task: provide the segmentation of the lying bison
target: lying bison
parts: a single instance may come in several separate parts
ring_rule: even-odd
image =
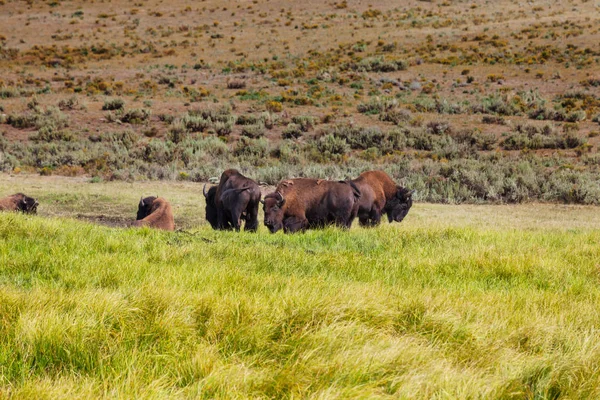
[[[354,184],[360,189],[362,195],[359,202],[359,208],[358,212],[359,222],[361,226],[375,226],[379,224],[383,213],[387,214],[389,222],[401,222],[407,214],[412,205],[412,194],[415,192],[396,185],[390,177],[384,171],[368,171],[361,174],[358,178],[353,180]]]
[[[19,193],[0,199],[0,211],[20,211],[24,213],[33,214],[37,213],[37,208],[39,204],[35,199],[28,196],[22,193]]]
[[[139,203],[136,221],[132,225],[138,227],[147,226],[151,228],[173,231],[175,227],[171,204],[164,198],[151,196],[151,197],[142,198]]]
[[[234,169],[230,169],[223,172],[218,186],[213,186],[207,192],[205,184],[203,191],[206,201],[206,218],[213,228],[213,229],[224,230],[234,229],[239,232],[241,225],[241,219],[245,219],[245,223],[244,230],[255,232],[258,227],[258,209],[261,196],[259,185],[251,179],[244,176],[238,171]]]
[[[264,223],[272,234],[281,229],[286,233],[292,233],[310,228],[319,228],[331,224],[346,228],[350,227],[358,211],[358,202],[361,196],[360,191],[352,181],[331,181],[302,178],[283,181],[277,186],[276,191],[266,196],[262,202],[265,215]]]

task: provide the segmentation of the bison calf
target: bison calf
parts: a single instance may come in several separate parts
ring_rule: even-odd
[[[139,203],[136,221],[132,225],[136,227],[147,226],[152,228],[165,230],[169,231],[173,231],[175,227],[171,204],[165,198],[151,196],[151,197],[142,198]]]
[[[33,214],[37,214],[37,208],[39,204],[35,199],[28,196],[22,193],[19,193],[0,199],[0,211],[20,211],[24,213]]]
[[[387,214],[389,222],[401,222],[407,214],[412,205],[412,195],[414,192],[395,184],[391,178],[383,171],[368,171],[363,173],[353,181],[360,190],[362,194],[359,204],[358,217],[361,226],[375,226],[379,224],[383,213]]]
[[[272,234],[283,228],[285,234],[305,230],[309,228],[319,228],[331,224],[349,229],[358,212],[358,200],[361,196],[360,190],[351,181],[331,181],[301,178],[283,181],[278,185],[275,192],[267,195],[262,203],[265,215],[264,223]]]
[[[206,201],[206,218],[214,229],[226,230],[233,229],[239,232],[241,225],[241,220],[245,219],[244,231],[257,231],[258,225],[258,209],[261,196],[260,188],[256,182],[251,179],[246,177],[234,169],[230,169],[223,172],[218,186],[213,186],[207,192],[205,184],[203,191]]]

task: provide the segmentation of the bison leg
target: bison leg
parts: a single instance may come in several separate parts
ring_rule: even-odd
[[[283,224],[284,226],[284,232],[287,233],[294,233],[300,231],[304,231],[306,228],[308,222],[305,218],[295,217],[290,217],[286,219],[285,219]]]
[[[365,227],[369,227],[370,225],[371,227],[370,222],[369,214],[362,213],[358,215],[359,219],[359,222],[360,226]]]
[[[238,232],[240,231],[241,223],[241,217],[242,211],[241,206],[237,205],[230,210],[230,214],[231,224],[233,228],[234,229]]]
[[[370,216],[370,226],[374,227],[379,225],[381,220],[381,212],[375,208],[374,207],[371,211]]]
[[[217,209],[217,229],[222,230],[229,230],[230,228],[229,224],[226,220],[225,211],[219,208],[220,209]]]
[[[333,215],[333,221],[336,226],[343,228],[350,228],[352,223],[355,216],[352,209],[347,209],[343,208],[336,211]]]
[[[256,232],[259,224],[258,219],[258,207],[259,203],[254,204],[250,203],[246,211],[246,220],[244,230],[251,232]]]

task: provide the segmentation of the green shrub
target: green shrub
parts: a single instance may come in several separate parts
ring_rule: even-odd
[[[234,156],[241,158],[243,160],[248,161],[256,165],[263,164],[268,154],[268,142],[264,138],[256,139],[252,139],[245,137],[241,137],[235,145],[233,151]]]
[[[500,116],[484,115],[482,118],[482,123],[487,124],[506,125],[506,122],[504,118]]]
[[[102,110],[106,110],[110,111],[119,110],[123,109],[125,104],[124,100],[123,100],[119,98],[114,98],[116,99],[110,99],[105,101],[103,107],[102,105]]]
[[[73,141],[74,137],[73,133],[67,130],[58,130],[50,126],[46,126],[39,129],[36,134],[29,137],[33,141],[42,141],[46,142],[61,141]]]
[[[381,113],[379,117],[381,121],[391,122],[399,126],[401,123],[405,123],[409,122],[412,118],[412,114],[409,110],[403,109],[393,108]]]
[[[282,134],[282,138],[287,139],[296,139],[302,137],[303,133],[302,129],[301,129],[300,125],[293,123],[289,123],[283,131]]]
[[[480,100],[480,104],[474,105],[471,108],[472,112],[486,114],[495,114],[505,116],[521,115],[521,110],[519,105],[514,99],[510,100],[505,97],[502,97],[498,95],[490,95]]]
[[[24,129],[27,128],[33,128],[40,129],[43,127],[51,127],[54,129],[59,129],[67,127],[69,124],[69,118],[56,107],[48,106],[46,110],[36,107],[31,111],[23,114],[11,115],[8,116],[6,122],[16,128]]]
[[[137,124],[141,124],[149,120],[151,115],[151,110],[147,109],[132,109],[127,111],[122,112],[119,116],[119,120],[124,123]]]
[[[368,103],[361,103],[356,107],[360,113],[371,114],[377,114],[388,111],[394,109],[398,104],[397,99],[384,97],[380,98],[371,98]]]
[[[67,99],[60,100],[58,104],[59,109],[62,110],[72,110],[76,109],[79,105],[79,101],[77,97],[76,96],[72,96]]]
[[[184,123],[179,119],[176,123],[172,123],[168,131],[167,138],[171,141],[175,143],[180,143],[188,137],[188,132],[187,128]]]
[[[296,116],[292,117],[292,122],[298,125],[303,132],[307,132],[309,131],[314,127],[315,123],[315,118],[311,116],[308,116],[304,115],[302,116]]]
[[[259,124],[249,125],[244,125],[241,132],[242,135],[251,138],[256,138],[263,137],[265,134],[265,126],[261,123],[257,123]]]
[[[437,135],[448,134],[452,131],[452,128],[450,124],[446,121],[437,120],[435,121],[431,121],[426,124],[426,128],[429,133]]]
[[[393,151],[403,149],[406,142],[405,136],[402,130],[395,130],[388,132],[384,132],[378,127],[363,127],[351,125],[336,125],[327,131],[337,138],[343,139],[349,144],[352,149],[360,149],[365,150],[374,147],[379,148],[381,152],[385,154]]]
[[[399,60],[386,61],[384,57],[369,57],[362,60],[358,62],[353,62],[346,64],[342,66],[342,70],[351,70],[359,72],[391,72],[405,70],[407,69],[407,64],[405,61]]]
[[[328,154],[329,155],[342,155],[346,154],[350,147],[345,139],[337,137],[331,134],[329,134],[319,138],[315,141],[316,147],[326,158]]]

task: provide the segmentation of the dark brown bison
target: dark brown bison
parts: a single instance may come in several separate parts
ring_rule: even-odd
[[[150,197],[142,198],[139,203],[136,221],[132,225],[138,227],[146,226],[157,229],[172,231],[175,229],[174,219],[170,203],[165,198],[151,196]]]
[[[251,179],[244,176],[238,171],[234,169],[230,169],[223,172],[218,186],[213,186],[207,192],[205,184],[203,191],[206,201],[206,218],[214,229],[225,230],[234,229],[239,232],[241,225],[241,219],[245,220],[244,230],[255,232],[258,227],[258,209],[261,196],[261,192],[258,184]]]
[[[0,211],[20,211],[24,213],[33,214],[37,214],[37,208],[39,204],[35,199],[28,196],[22,193],[19,193],[0,199]]]
[[[263,209],[265,214],[264,223],[272,234],[283,228],[285,234],[305,230],[309,228],[319,228],[331,224],[346,228],[350,227],[358,211],[358,201],[361,196],[360,190],[350,181],[332,181],[302,178],[283,181],[279,184],[274,192],[265,196]]]
[[[357,178],[353,180],[354,184],[358,187],[362,195],[359,202],[359,208],[358,212],[359,222],[361,226],[375,226],[379,224],[383,213],[387,214],[389,222],[401,222],[407,214],[412,205],[412,195],[414,192],[395,184],[393,180],[383,171],[368,171],[363,173]]]

